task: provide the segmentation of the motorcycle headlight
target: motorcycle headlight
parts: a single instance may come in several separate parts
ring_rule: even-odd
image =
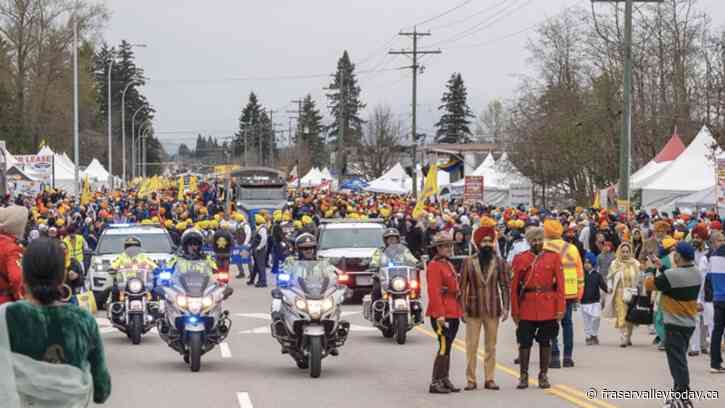
[[[188,311],[194,314],[198,314],[202,312],[203,302],[202,298],[190,297],[189,297],[187,302],[188,304]]]
[[[391,286],[393,290],[397,291],[401,291],[405,290],[406,284],[405,279],[398,277],[394,278],[391,282]]]
[[[307,301],[307,310],[310,316],[314,319],[319,319],[323,311],[323,301],[314,300],[314,301],[310,300],[312,301]]]
[[[304,299],[300,298],[297,298],[295,302],[295,307],[300,310],[305,311],[307,310],[307,303]]]
[[[332,298],[333,297],[329,297],[325,299],[324,299],[321,304],[323,313],[324,312],[326,312],[330,310],[334,307],[334,302]]]
[[[134,294],[139,293],[143,290],[143,284],[140,280],[136,279],[130,279],[127,284],[127,288],[129,292]]]
[[[202,305],[204,309],[208,309],[212,307],[214,305],[214,301],[212,297],[211,296],[207,296],[202,299]]]
[[[187,307],[188,303],[188,298],[184,295],[178,295],[176,298],[176,303],[180,308],[184,309]]]

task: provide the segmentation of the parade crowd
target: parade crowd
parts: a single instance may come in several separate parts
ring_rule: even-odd
[[[142,193],[136,190],[103,191],[82,199],[63,191],[47,190],[35,196],[7,197],[0,211],[0,346],[0,367],[20,354],[44,363],[59,362],[85,371],[93,377],[94,401],[101,403],[110,395],[110,379],[103,354],[103,347],[94,318],[78,307],[53,308],[83,291],[91,256],[103,231],[112,224],[131,223],[161,225],[178,246],[185,231],[196,228],[209,243],[216,231],[227,231],[232,240],[232,258],[241,279],[244,271],[241,251],[248,250],[252,256],[247,284],[266,288],[268,266],[275,275],[287,257],[294,254],[295,239],[306,232],[314,236],[322,219],[382,220],[417,259],[427,259],[427,314],[439,340],[429,392],[448,393],[461,391],[450,380],[450,351],[459,329],[465,329],[466,356],[465,391],[478,388],[476,360],[482,331],[485,354],[483,388],[498,391],[495,377],[497,334],[501,323],[511,318],[516,325],[516,337],[518,346],[519,389],[529,387],[529,361],[535,341],[539,352],[538,388],[550,388],[549,370],[575,367],[574,336],[583,336],[586,346],[598,346],[600,324],[613,324],[621,333],[618,345],[624,349],[638,342],[662,349],[673,378],[673,391],[686,392],[691,388],[687,358],[707,354],[712,374],[724,372],[721,348],[725,318],[725,242],[719,215],[714,212],[652,211],[619,212],[615,210],[587,208],[550,209],[534,208],[499,208],[455,200],[427,203],[423,212],[414,216],[415,198],[381,194],[308,190],[291,193],[285,210],[256,212],[251,220],[233,204],[227,209],[221,182],[202,182],[195,191],[180,192],[173,187]],[[650,337],[636,337],[636,326],[648,326]],[[579,311],[583,326],[575,329],[573,315]],[[685,395],[671,406],[691,406]],[[0,399],[13,394],[5,385],[0,391]],[[59,287],[71,288],[68,294],[61,297]],[[8,364],[0,373],[7,375]]]

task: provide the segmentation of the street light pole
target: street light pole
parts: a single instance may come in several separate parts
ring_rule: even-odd
[[[122,133],[122,176],[123,184],[126,185],[126,154],[125,117],[125,97],[126,93],[131,86],[140,84],[140,82],[136,80],[132,80],[127,83],[122,92],[121,97],[121,111]]]
[[[111,97],[112,89],[112,85],[111,80],[112,76],[113,58],[108,62],[107,67],[108,72],[107,75],[107,124],[108,128],[107,132],[108,142],[108,160],[109,182],[109,187],[112,191],[113,187],[113,180],[112,155],[112,101]]]
[[[135,163],[136,163],[135,150],[135,119],[137,114],[146,107],[142,105],[134,112],[132,116],[131,137],[131,179],[135,178],[136,174]]]
[[[74,160],[75,164],[74,169],[75,198],[80,199],[79,151],[79,97],[78,62],[78,29],[77,16],[73,15],[73,73],[74,89],[73,93],[74,113],[74,124],[73,128],[74,138]]]
[[[144,177],[142,170],[143,152],[143,142],[142,144],[143,137],[148,129],[148,125],[152,124],[150,120],[147,120],[140,126],[138,134],[139,135],[138,140],[138,158],[137,156],[136,161],[138,168],[136,174],[141,177]]]

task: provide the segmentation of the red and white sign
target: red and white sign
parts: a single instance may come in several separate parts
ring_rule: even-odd
[[[50,155],[41,156],[35,155],[15,155],[14,157],[20,165],[24,165],[45,164],[50,164],[52,160],[52,156]]]
[[[478,202],[482,202],[484,198],[484,176],[465,176],[464,183],[464,193],[463,195],[464,201]]]

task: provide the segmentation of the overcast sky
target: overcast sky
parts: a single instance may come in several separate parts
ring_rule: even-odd
[[[433,124],[438,118],[437,108],[446,81],[452,72],[461,72],[469,91],[469,104],[477,115],[492,98],[510,98],[517,83],[517,75],[527,72],[525,45],[534,25],[574,5],[589,7],[589,0],[399,0],[292,0],[244,1],[222,0],[106,0],[112,16],[104,36],[114,45],[123,40],[148,46],[136,50],[137,62],[151,79],[144,92],[156,109],[155,130],[170,154],[183,142],[193,147],[196,134],[171,132],[197,132],[222,138],[231,136],[236,129],[241,109],[253,89],[265,107],[276,110],[273,120],[286,130],[288,126],[288,111],[296,108],[289,102],[311,93],[327,122],[331,120],[323,88],[329,84],[338,58],[346,48],[356,64],[364,102],[371,108],[379,104],[387,104],[399,115],[406,131],[410,129],[411,74],[409,69],[393,70],[410,64],[408,57],[386,54],[389,49],[411,48],[411,38],[397,36],[399,30],[433,19],[417,27],[422,31],[430,29],[432,36],[421,38],[420,49],[441,49],[443,54],[427,56],[422,60],[425,70],[419,78],[418,96],[419,132],[433,134]],[[699,0],[700,6],[710,13],[716,25],[725,25],[725,0]],[[463,5],[440,18],[433,18],[458,5]]]

